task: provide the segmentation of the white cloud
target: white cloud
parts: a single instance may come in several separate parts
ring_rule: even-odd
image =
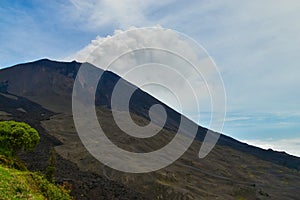
[[[242,142],[244,142],[248,144],[263,148],[264,149],[271,149],[279,151],[284,151],[287,153],[300,157],[300,138],[291,138],[293,139],[288,139],[274,140],[270,139],[262,140],[242,140]]]
[[[88,62],[103,69],[107,69],[114,72],[128,81],[136,85],[176,110],[184,114],[197,122],[200,121],[193,115],[188,114],[197,111],[198,105],[200,111],[212,111],[211,102],[214,106],[214,109],[224,114],[225,110],[225,96],[222,83],[214,63],[204,50],[190,39],[177,32],[170,29],[164,29],[160,27],[156,27],[144,29],[138,29],[132,26],[128,31],[116,30],[113,36],[101,37],[99,36],[83,49],[67,59],[72,60],[74,59],[81,62]],[[211,128],[217,131],[221,131],[218,127],[222,124],[223,114],[216,115],[218,124],[212,124]],[[149,48],[154,48],[155,50]]]
[[[267,0],[263,2],[257,0],[244,2],[233,0],[225,1],[217,0],[215,1],[184,1],[180,2],[164,1],[146,1],[142,4],[134,1],[125,1],[119,5],[114,5],[115,1],[98,3],[90,2],[82,6],[79,1],[73,1],[80,11],[74,18],[70,15],[73,21],[78,21],[79,27],[101,33],[101,30],[105,29],[107,25],[114,28],[126,28],[132,26],[151,26],[157,24],[180,31],[193,37],[205,47],[215,60],[222,73],[227,92],[229,112],[239,112],[240,116],[226,120],[228,125],[234,128],[234,126],[250,128],[252,132],[260,132],[267,135],[264,131],[268,125],[269,132],[276,132],[284,130],[293,131],[282,134],[292,135],[297,128],[294,122],[289,118],[281,122],[271,123],[270,119],[260,118],[267,113],[285,113],[289,116],[294,112],[299,112],[300,105],[298,87],[300,83],[299,53],[300,49],[300,24],[298,20],[300,16],[300,4],[298,0],[278,1]],[[250,123],[247,119],[249,112],[261,112],[260,116],[251,117],[254,121]],[[69,7],[69,13],[73,12],[74,7]],[[235,131],[241,133],[241,128]],[[131,11],[135,9],[136,15]]]
[[[232,111],[250,110],[269,112],[292,110],[300,106],[298,101],[299,97],[295,92],[300,81],[297,75],[300,73],[299,62],[297,58],[300,50],[300,25],[297,21],[300,16],[300,1],[272,1],[268,0],[263,2],[257,0],[244,2],[235,0],[223,1],[199,1],[177,2],[170,0],[156,1],[152,0],[138,1],[87,1],[71,0],[73,6],[67,6],[65,10],[71,20],[76,22],[82,30],[88,29],[100,32],[108,26],[110,27],[126,29],[131,26],[152,26],[157,24],[189,34],[202,44],[215,59],[224,79],[228,94],[228,108]]]

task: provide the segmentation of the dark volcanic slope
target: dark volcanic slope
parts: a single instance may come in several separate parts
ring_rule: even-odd
[[[50,154],[51,149],[62,144],[58,139],[48,134],[41,125],[40,121],[47,120],[55,113],[43,108],[39,105],[24,98],[18,96],[0,93],[0,111],[7,113],[9,115],[4,118],[0,114],[0,120],[9,120],[22,121],[28,123],[39,131],[41,138],[40,142],[34,151],[19,155],[27,165],[28,168],[32,170],[45,171]],[[67,180],[72,186],[72,195],[77,199],[121,199],[125,200],[138,199],[145,199],[142,195],[134,191],[123,185],[117,183],[99,175],[87,172],[80,171],[78,167],[73,163],[65,159],[58,155],[56,155],[57,166],[56,167],[57,175],[56,173],[57,181],[60,183]]]
[[[78,70],[80,64],[75,62],[67,63],[51,61],[44,59],[32,63],[24,64],[17,65],[13,67],[0,70],[0,85],[6,85],[9,87],[0,86],[0,89],[4,90],[7,88],[6,92],[20,96],[25,97],[33,101],[38,103],[44,107],[50,110],[57,112],[64,112],[71,111],[70,96],[72,92],[73,82]]]
[[[240,142],[230,137],[223,135],[222,134],[217,144],[224,146],[228,146],[236,150],[253,155],[261,159],[268,161],[291,168],[300,170],[300,158],[290,155],[289,155],[284,152],[279,152],[271,150],[266,150]],[[171,130],[177,130],[180,120],[181,115],[169,107],[158,100],[137,88],[130,101],[130,108],[132,112],[147,119],[149,119],[148,111],[151,106],[155,104],[162,104],[165,108],[168,115],[167,122],[166,120],[165,128]],[[123,85],[128,85],[130,88],[132,85],[115,74],[111,72],[105,72],[102,78],[99,83],[98,97],[100,104],[110,106],[110,99],[113,89],[114,85],[120,80]],[[196,138],[202,142],[207,131],[207,129],[203,127],[199,126]],[[108,97],[104,100],[103,97]]]
[[[45,59],[34,62],[17,65],[13,67],[1,70],[0,71],[0,82],[3,86],[0,88],[7,88],[7,92],[27,98],[42,105],[42,106],[58,113],[71,113],[71,97],[74,79],[81,64],[74,61],[69,63],[65,62],[58,62]],[[300,169],[300,158],[289,155],[283,152],[278,152],[270,150],[266,150],[245,144],[222,134],[218,142],[219,145],[228,146],[232,148],[255,156],[261,159],[295,169]],[[137,89],[131,99],[130,104],[131,112],[138,114],[138,115],[149,119],[148,111],[151,106],[158,103],[164,104],[141,90]],[[99,82],[97,93],[97,104],[110,107],[110,98],[114,86],[120,79],[120,77],[111,72],[105,72],[100,81]],[[165,127],[172,130],[177,130],[181,115],[175,111],[164,105],[168,114],[168,118]],[[199,126],[198,130],[197,139],[202,141],[206,133],[207,129]],[[133,86],[121,78],[122,83],[131,87]],[[4,87],[6,85],[9,87]]]
[[[125,194],[122,197],[132,199],[141,192],[154,199],[215,199],[220,196],[224,199],[235,199],[239,198],[254,199],[294,199],[300,195],[295,192],[299,190],[300,178],[298,170],[300,169],[300,158],[289,155],[285,153],[262,149],[245,144],[224,135],[220,137],[218,144],[204,161],[194,160],[207,130],[199,125],[198,129],[197,138],[190,150],[177,163],[167,168],[154,173],[137,176],[108,171],[110,176],[119,183],[109,181],[101,176],[106,174],[105,170],[99,172],[98,167],[102,169],[100,164],[85,152],[74,129],[71,108],[71,98],[73,83],[81,63],[74,62],[66,63],[51,61],[45,59],[30,63],[18,65],[0,71],[0,111],[4,111],[1,116],[27,122],[40,130],[42,141],[36,153],[24,155],[24,159],[40,169],[44,169],[49,155],[49,149],[55,147],[62,157],[59,156],[59,179],[70,179],[75,186],[76,198],[82,193],[89,198],[100,192],[107,199],[111,195]],[[181,115],[138,88],[130,100],[130,109],[133,116],[139,122],[145,123],[149,120],[148,111],[151,105],[159,103],[165,107],[168,114],[167,122],[164,131],[165,135],[158,139],[153,139],[158,147],[161,140],[171,140],[173,132],[177,130]],[[112,72],[104,72],[97,89],[96,103],[100,108],[101,115],[106,116],[104,122],[117,138],[130,142],[132,138],[126,138],[115,125],[111,117],[110,104],[111,93],[117,81],[121,81],[124,86],[129,87],[133,86]],[[135,150],[142,151],[145,143],[139,142]],[[134,192],[121,184],[124,184],[138,192]]]

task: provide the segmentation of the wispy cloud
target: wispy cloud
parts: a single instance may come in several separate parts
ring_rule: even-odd
[[[299,63],[296,58],[300,48],[300,39],[298,36],[300,32],[300,25],[294,20],[299,17],[300,4],[295,1],[276,3],[272,3],[266,0],[264,4],[256,1],[245,2],[235,1],[214,1],[211,3],[202,2],[190,10],[189,8],[188,14],[179,12],[174,18],[170,16],[168,18],[174,22],[187,19],[198,19],[181,23],[182,27],[176,26],[179,30],[191,32],[193,36],[203,43],[208,50],[213,56],[222,72],[226,84],[229,105],[229,109],[240,110],[254,109],[258,111],[272,111],[289,109],[290,111],[299,106],[299,102],[295,99],[300,97],[295,94],[296,86],[300,84],[300,80],[297,76],[300,72]],[[165,24],[169,21],[165,19]]]
[[[150,0],[141,1],[137,0],[125,0],[121,1],[115,0],[106,0],[100,1],[96,0],[86,1],[74,0],[70,0],[72,6],[66,5],[65,9],[71,20],[76,20],[77,22],[82,28],[90,30],[98,30],[104,27],[111,26],[117,28],[127,29],[131,26],[153,26],[153,21],[147,15],[151,10],[155,10],[168,4],[173,1],[167,0],[160,1]]]
[[[280,113],[282,114],[274,113],[267,113],[259,112],[261,113],[246,112],[248,113],[242,112],[228,112],[227,115],[229,119],[225,122],[224,131],[225,133],[230,135],[237,139],[246,140],[257,139],[272,138],[277,140],[287,138],[292,138],[299,137],[300,123],[299,125],[300,118],[299,114],[295,113]]]
[[[24,1],[20,2],[16,1],[0,1],[0,42],[1,46],[0,51],[0,68],[43,58],[60,59],[85,46],[94,36],[87,38],[87,33],[80,31],[75,31],[74,24],[68,24],[63,19],[65,15],[61,8],[66,7],[55,0],[45,4],[41,1],[34,1]]]

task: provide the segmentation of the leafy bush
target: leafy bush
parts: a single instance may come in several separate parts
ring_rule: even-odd
[[[30,150],[34,148],[38,143],[40,139],[38,132],[33,128],[29,125],[23,122],[7,121],[1,121],[0,124],[0,149],[1,153],[5,155],[10,154],[15,155],[15,153],[19,150],[23,149],[24,150]]]

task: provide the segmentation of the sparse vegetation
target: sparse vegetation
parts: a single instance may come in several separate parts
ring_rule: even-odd
[[[42,199],[61,200],[73,199],[69,196],[70,191],[69,187],[54,185],[55,159],[55,152],[52,150],[49,160],[48,174],[44,175],[38,172],[29,172],[22,161],[15,156],[18,150],[31,150],[37,145],[40,139],[38,132],[33,128],[27,124],[22,122],[8,121],[2,121],[0,124],[0,200],[7,200],[30,199],[44,200]]]
[[[3,166],[0,165],[0,199],[5,200],[11,200],[11,199],[15,200],[20,199],[36,199],[40,200],[45,199],[71,199],[71,196],[69,194],[70,191],[66,190],[64,187],[59,187],[49,182],[44,178],[42,174],[35,172],[35,173],[27,171],[21,171]]]
[[[56,158],[54,149],[52,149],[50,153],[50,157],[48,161],[48,167],[46,169],[45,176],[46,174],[46,179],[50,182],[55,182],[55,177],[56,165],[55,167],[56,163]]]

